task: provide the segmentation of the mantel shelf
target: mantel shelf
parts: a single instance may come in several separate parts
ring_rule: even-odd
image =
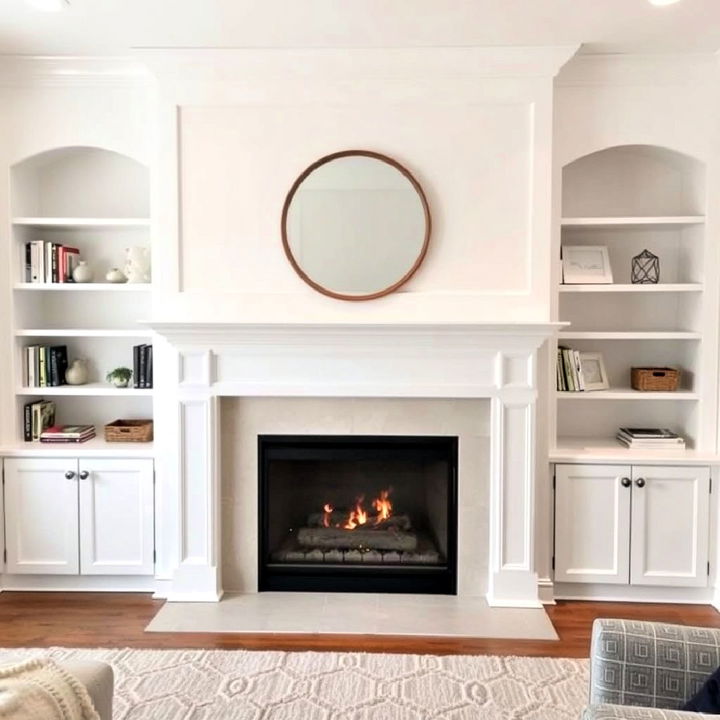
[[[42,329],[39,328],[35,329],[22,329],[15,332],[16,337],[79,337],[102,338],[147,338],[152,337],[152,333],[146,330],[112,329],[82,329],[72,328]]]
[[[594,340],[701,340],[702,334],[697,332],[681,331],[566,331],[558,333],[559,341],[570,340],[581,340],[585,339]]]
[[[104,383],[85,383],[87,384],[74,386],[68,385],[64,385],[52,387],[19,387],[16,391],[16,395],[35,396],[88,396],[121,397],[152,396],[153,389],[137,388],[132,387],[124,388],[117,388],[111,385]]]
[[[151,289],[151,283],[42,283],[28,283],[24,282],[14,284],[14,290],[31,291],[53,291],[76,292],[90,292],[94,291],[115,292],[149,292]]]
[[[699,283],[670,283],[648,284],[625,284],[617,283],[615,284],[560,284],[558,290],[562,293],[669,293],[692,292],[703,292],[703,285]]]
[[[654,392],[637,391],[631,388],[611,388],[606,390],[573,392],[569,391],[556,391],[556,397],[561,400],[601,401],[606,400],[633,400],[644,401],[649,400],[696,401],[700,399],[700,394],[692,391]]]
[[[642,227],[664,227],[697,225],[705,223],[705,216],[699,215],[692,215],[688,216],[641,216],[619,217],[566,217],[561,219],[561,225],[565,228],[579,227],[586,228],[619,228]]]
[[[15,227],[25,227],[37,229],[46,228],[69,229],[80,229],[84,228],[91,229],[101,228],[110,229],[121,229],[150,227],[150,218],[110,218],[102,217],[98,218],[84,217],[16,217],[12,222]]]

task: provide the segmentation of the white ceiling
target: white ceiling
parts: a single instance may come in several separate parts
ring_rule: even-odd
[[[586,52],[705,52],[720,49],[720,0],[685,0],[668,7],[653,7],[645,0],[71,0],[71,7],[60,13],[44,13],[32,9],[22,0],[0,0],[0,53],[95,55],[122,55],[133,47],[265,47],[490,45],[535,45],[584,43]]]

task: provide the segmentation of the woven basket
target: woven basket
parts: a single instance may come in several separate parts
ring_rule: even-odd
[[[120,419],[104,426],[105,440],[108,442],[149,442],[153,440],[153,420],[134,420]]]
[[[674,368],[660,367],[633,367],[631,370],[631,385],[633,389],[640,391],[676,391],[678,387],[680,375],[680,371]]]

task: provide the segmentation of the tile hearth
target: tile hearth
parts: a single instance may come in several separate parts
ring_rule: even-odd
[[[550,640],[559,639],[544,609],[490,608],[484,598],[437,595],[266,592],[260,593],[229,595],[216,604],[175,602],[165,604],[145,630],[152,632],[192,632],[405,635]]]

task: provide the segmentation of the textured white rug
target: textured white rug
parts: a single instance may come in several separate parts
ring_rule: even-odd
[[[144,650],[122,649],[76,650],[55,648],[48,650],[12,650],[14,657],[35,657],[47,655],[57,660],[81,657],[100,659],[112,664],[116,677],[114,720],[427,720],[505,720],[576,720],[587,699],[588,660],[479,656],[433,656],[349,653],[314,653],[202,650]]]

